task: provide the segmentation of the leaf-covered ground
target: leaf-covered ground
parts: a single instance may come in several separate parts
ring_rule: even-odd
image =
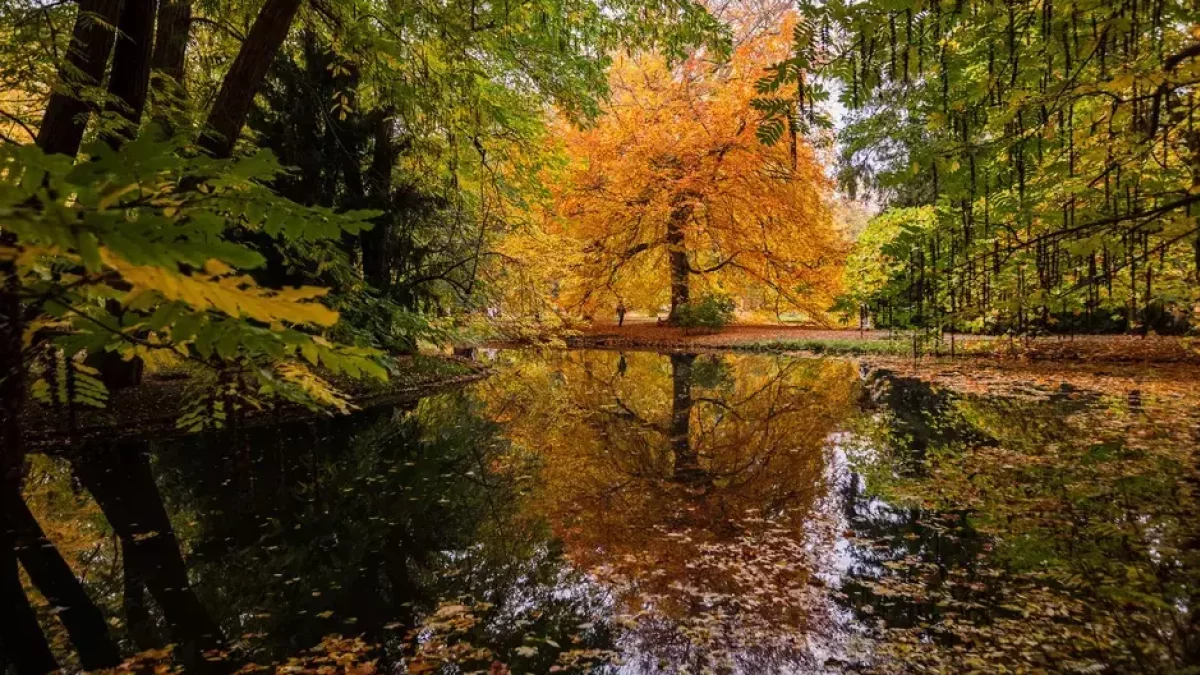
[[[844,354],[913,355],[914,339],[911,333],[880,330],[845,330],[759,324],[732,325],[716,331],[699,331],[659,325],[653,320],[628,320],[620,328],[614,323],[596,323],[566,341],[573,347],[602,348],[636,347],[662,349],[731,349],[752,351]],[[915,349],[920,356],[951,356],[965,356],[1020,360],[1152,363],[1200,363],[1200,349],[1195,339],[1169,336],[1083,335],[1065,337],[1051,336],[1012,339],[1008,337],[961,334],[945,336],[939,343],[918,334]]]

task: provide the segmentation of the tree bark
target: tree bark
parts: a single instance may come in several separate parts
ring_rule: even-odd
[[[36,140],[37,146],[48,154],[62,154],[73,157],[78,153],[87,122],[89,107],[79,96],[78,88],[97,85],[102,82],[114,38],[113,28],[117,23],[122,0],[80,0],[79,7],[67,55],[68,68],[60,69],[57,91],[51,95]],[[79,73],[78,81],[72,73]]]
[[[671,289],[671,306],[668,322],[675,325],[679,320],[678,311],[679,307],[688,303],[690,299],[689,277],[690,271],[687,255],[684,227],[691,213],[690,206],[679,206],[673,210],[667,224],[666,241],[668,246]]]
[[[115,151],[137,133],[146,103],[149,85],[150,64],[157,0],[130,0],[121,7],[117,24],[118,32],[107,89],[111,99],[104,109],[122,118],[124,123],[103,131],[103,139]],[[87,364],[100,370],[102,380],[110,391],[140,384],[144,365],[139,357],[127,361],[114,352],[101,352],[89,355]],[[109,300],[109,312],[119,316],[122,310],[120,304]]]
[[[188,100],[185,82],[186,56],[192,18],[192,0],[162,0],[158,12],[158,17],[151,63],[151,83],[153,107],[153,120],[168,137],[174,133],[174,125],[171,110],[175,103]]]
[[[392,195],[392,172],[399,155],[392,134],[392,120],[386,112],[381,112],[375,123],[373,156],[367,179],[369,206],[387,211]],[[375,221],[371,229],[363,232],[361,236],[363,271],[364,279],[378,290],[386,291],[390,285],[391,275],[389,247],[390,235],[390,214],[386,213]]]
[[[204,133],[200,140],[200,147],[214,157],[229,157],[248,115],[256,92],[274,58],[286,37],[301,0],[266,0],[223,82],[208,116]]]
[[[158,22],[151,62],[151,68],[174,81],[181,86],[184,84],[186,56],[192,18],[192,0],[163,0],[158,11]]]
[[[115,100],[106,105],[106,111],[119,114],[126,122],[125,128],[107,133],[105,140],[116,150],[126,139],[135,136],[142,117],[149,89],[150,70],[157,0],[131,0],[123,5],[119,16],[118,33],[107,91]]]
[[[47,537],[19,493],[6,491],[4,505],[13,528],[13,537],[18,558],[34,585],[53,607],[62,609],[57,613],[80,657],[80,663],[86,671],[114,668],[121,662],[119,651],[109,635],[104,616],[88,595],[70,567]]]

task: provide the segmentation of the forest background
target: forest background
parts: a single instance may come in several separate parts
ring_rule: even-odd
[[[57,405],[103,405],[109,391],[139,383],[145,369],[183,368],[204,393],[183,417],[201,427],[277,400],[346,409],[349,400],[335,378],[392,378],[401,368],[391,356],[428,345],[542,337],[633,309],[678,325],[717,325],[737,316],[825,325],[853,324],[955,333],[1133,332],[1187,334],[1195,323],[1200,254],[1194,205],[1200,198],[1200,132],[1195,125],[1200,46],[1194,1],[904,0],[691,3],[671,0],[407,3],[385,0],[231,2],[191,0],[40,2],[9,0],[1,4],[0,253],[5,447],[20,447],[19,411],[30,398]]]

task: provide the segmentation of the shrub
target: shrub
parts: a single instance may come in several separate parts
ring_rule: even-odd
[[[684,304],[676,308],[675,324],[684,328],[709,328],[714,329],[723,327],[732,321],[735,307],[734,301],[728,296],[716,294],[706,294],[698,300]]]

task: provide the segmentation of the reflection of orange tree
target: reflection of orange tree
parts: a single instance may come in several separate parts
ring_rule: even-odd
[[[841,362],[705,356],[575,352],[528,362],[517,356],[512,375],[493,378],[484,395],[518,447],[541,450],[545,467],[537,500],[576,565],[588,569],[619,592],[621,617],[635,627],[630,636],[649,657],[719,662],[748,659],[760,666],[801,655],[799,639],[812,626],[820,599],[806,552],[809,521],[815,501],[825,493],[825,440],[849,410],[854,377]]]

